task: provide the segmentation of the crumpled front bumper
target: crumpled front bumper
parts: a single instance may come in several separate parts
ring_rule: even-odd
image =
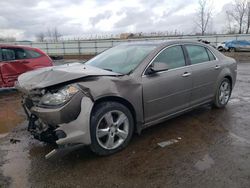
[[[47,125],[54,127],[54,132],[57,137],[56,141],[55,141],[58,146],[59,147],[55,149],[45,156],[49,158],[63,149],[73,148],[79,145],[91,145],[90,128],[90,118],[91,112],[93,105],[93,101],[88,97],[81,93],[81,94],[74,96],[68,103],[63,106],[56,108],[46,108],[38,107],[34,106],[29,109],[25,108],[30,114],[29,116],[35,115],[39,121]]]
[[[59,124],[58,126],[60,126],[54,131],[63,131],[66,135],[67,136],[63,138],[59,138],[56,142],[59,147],[60,148],[52,150],[50,153],[49,152],[46,156],[47,159],[51,157],[56,154],[59,150],[64,148],[68,146],[70,146],[74,148],[78,145],[90,145],[91,143],[90,130],[90,115],[93,105],[93,103],[91,99],[87,97],[83,97],[81,101],[81,109],[80,113],[76,119],[68,123]]]

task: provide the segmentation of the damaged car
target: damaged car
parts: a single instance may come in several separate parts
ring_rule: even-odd
[[[53,66],[53,63],[50,57],[45,53],[39,49],[31,47],[25,46],[14,45],[0,44],[0,88],[13,87],[15,82],[17,81],[18,76],[25,72],[40,68],[51,66]]]
[[[229,100],[233,88],[235,84],[237,67],[235,60],[225,56],[212,47],[202,43],[182,40],[175,41],[155,42],[139,42],[120,45],[105,51],[83,64],[77,63],[40,69],[22,74],[18,79],[16,86],[23,95],[23,106],[29,120],[28,130],[38,139],[45,142],[56,143],[57,147],[47,155],[47,159],[65,148],[70,148],[81,145],[89,146],[93,152],[99,155],[108,155],[119,151],[128,145],[134,133],[140,133],[142,129],[159,123],[205,104],[212,104],[219,108],[225,107]]]

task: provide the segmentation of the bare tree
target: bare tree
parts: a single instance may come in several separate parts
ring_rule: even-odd
[[[49,41],[52,41],[53,39],[53,37],[52,32],[50,28],[48,28],[47,31],[46,36]]]
[[[52,41],[57,42],[59,41],[60,37],[62,37],[62,34],[58,31],[57,27],[56,27],[52,29],[48,28],[47,31],[47,38]]]
[[[39,42],[44,42],[45,40],[45,33],[43,32],[41,32],[36,35],[36,40]]]
[[[246,34],[250,33],[249,32],[250,24],[250,3],[248,0],[247,5],[247,22],[246,20],[247,24],[246,29]]]
[[[230,18],[231,20],[231,18],[237,23],[238,27],[238,32],[239,34],[243,33],[244,21],[245,18],[247,13],[247,0],[235,0],[233,5],[233,9],[232,10],[228,10],[227,13]],[[248,26],[247,28],[249,28]]]
[[[53,38],[55,42],[58,42],[60,38],[62,35],[58,30],[57,27],[55,27],[52,34],[53,34]]]
[[[227,25],[225,29],[227,34],[236,34],[238,32],[236,26],[235,27],[235,22],[233,22],[231,18],[230,13],[229,11],[226,11],[226,21]]]
[[[209,22],[211,21],[212,11],[211,6],[210,8],[209,1],[207,0],[199,0],[199,7],[197,11],[197,15],[198,19],[197,18],[196,24],[199,28],[201,35],[204,35],[206,33],[208,26]]]

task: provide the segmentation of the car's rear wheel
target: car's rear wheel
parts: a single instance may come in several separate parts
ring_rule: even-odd
[[[222,108],[226,106],[230,98],[232,90],[232,88],[230,80],[228,78],[224,78],[221,82],[217,90],[215,98],[214,105],[218,108]]]
[[[91,133],[91,143],[90,147],[93,152],[99,155],[109,155],[119,151],[127,146],[127,145],[131,139],[133,132],[134,126],[134,122],[133,117],[129,109],[124,105],[117,102],[104,102],[96,105],[91,117],[90,133]]]

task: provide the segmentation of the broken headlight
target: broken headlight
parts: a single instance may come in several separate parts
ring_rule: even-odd
[[[72,85],[67,85],[69,86],[64,87],[53,93],[49,92],[42,97],[40,101],[40,104],[50,106],[58,106],[63,104],[70,100],[72,98],[74,94],[76,94],[79,90],[76,86]]]

